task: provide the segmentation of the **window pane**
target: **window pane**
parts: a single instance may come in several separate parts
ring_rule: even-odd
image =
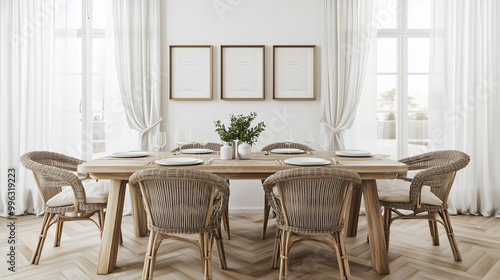
[[[398,27],[397,20],[400,9],[399,8],[399,2],[396,0],[379,0],[378,2],[377,23],[377,29],[395,29]]]
[[[81,38],[55,38],[54,49],[55,56],[54,57],[55,62],[54,68],[56,73],[63,73],[82,74],[82,42]]]
[[[377,73],[396,73],[397,69],[397,42],[396,38],[377,38]]]
[[[396,110],[396,104],[397,92],[396,75],[378,75],[377,80],[377,110]]]
[[[428,110],[428,75],[408,75],[408,111],[417,110]]]
[[[396,112],[385,112],[383,113],[378,113],[377,122],[377,152],[384,155],[389,155],[393,159],[397,159],[397,150],[396,127]]]
[[[407,148],[408,152],[408,156],[418,155],[429,151],[428,142],[428,117],[426,112],[421,112],[417,113],[408,113],[408,144]]]
[[[105,38],[94,38],[92,41],[92,47],[93,63],[92,68],[93,66],[93,73],[95,74],[100,73],[104,73],[105,68],[104,66],[105,58],[104,60],[105,46]]]
[[[409,29],[430,29],[430,0],[408,0],[408,19],[407,23]]]
[[[429,51],[430,45],[429,38],[408,38],[408,73],[429,73]]]
[[[105,15],[106,7],[106,1],[98,0],[94,0],[92,3],[93,7],[92,8],[92,27],[95,29],[104,29],[106,20]]]
[[[82,4],[81,0],[60,0],[56,2],[55,27],[57,29],[67,28],[70,29],[78,29],[82,28]],[[62,11],[57,13],[57,10]]]
[[[61,75],[55,74],[53,80],[52,95],[50,99],[50,109],[51,125],[52,129],[50,134],[51,140],[51,144],[59,151],[76,156],[81,156],[82,130],[80,108],[80,101],[82,98],[82,78],[81,74],[67,75]]]
[[[105,86],[104,75],[99,75],[95,74],[97,75],[93,75],[93,111],[102,111],[104,110],[104,106]]]
[[[80,105],[80,101],[82,98],[82,74],[67,74],[63,75],[55,74],[53,82],[53,97],[51,102],[55,108],[59,108],[63,111],[75,112],[79,114]]]

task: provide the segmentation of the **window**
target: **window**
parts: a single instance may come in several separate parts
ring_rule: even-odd
[[[52,140],[65,152],[86,159],[90,159],[97,154],[105,151],[105,95],[105,28],[105,1],[77,0],[58,1],[59,5],[57,8],[63,11],[56,13],[55,24],[54,63],[54,97],[51,102],[52,110],[52,120],[57,123],[57,127],[63,128],[58,135],[54,135]]]
[[[377,147],[380,153],[389,155],[395,159],[418,154],[428,151],[428,100],[430,13],[430,0],[379,0],[378,4],[377,49]]]

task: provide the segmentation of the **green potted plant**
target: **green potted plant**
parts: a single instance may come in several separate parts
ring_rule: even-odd
[[[215,130],[219,135],[221,140],[223,141],[224,145],[220,150],[221,154],[221,159],[225,160],[230,159],[235,159],[235,154],[236,145],[235,141],[238,137],[238,134],[234,127],[230,124],[227,128],[220,120],[214,121],[216,129]]]
[[[249,159],[251,154],[251,145],[257,141],[257,139],[264,130],[265,126],[264,122],[259,122],[256,127],[251,127],[252,121],[256,118],[257,114],[256,112],[252,112],[246,116],[242,114],[238,115],[230,114],[230,125],[226,128],[224,124],[222,124],[220,120],[214,121],[216,127],[215,131],[219,134],[221,140],[227,143],[233,141],[239,140],[240,144],[237,149],[238,155],[241,159]],[[221,153],[222,155],[222,148]]]

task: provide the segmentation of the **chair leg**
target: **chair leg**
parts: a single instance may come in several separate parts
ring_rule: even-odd
[[[55,223],[57,224],[56,229],[54,244],[54,247],[58,247],[60,246],[62,233],[63,227],[63,222],[62,220]],[[60,213],[59,216],[64,216],[64,213]]]
[[[152,231],[150,231],[150,233],[147,250],[145,257],[142,279],[145,280],[153,279],[154,263],[155,265],[156,254],[157,250],[156,245],[158,236],[158,232]]]
[[[204,233],[200,234],[200,247],[202,255],[203,273],[203,279],[206,280],[212,280],[212,279],[211,254],[210,243],[211,238],[210,233]]]
[[[224,248],[222,237],[221,229],[220,226],[216,229],[214,236],[216,240],[219,259],[219,265],[221,269],[227,269],[227,265]],[[211,242],[212,244],[214,243],[212,242]]]
[[[339,267],[340,275],[340,279],[350,279],[350,269],[346,252],[346,250],[342,232],[335,232],[333,235],[334,240],[338,248],[334,248],[336,252]]]
[[[281,254],[280,269],[280,275],[279,280],[284,280],[288,279],[288,266],[289,260],[288,262],[289,252],[289,243],[291,235],[291,232],[286,231],[282,229],[281,238],[281,243],[280,250]]]
[[[222,218],[224,225],[225,230],[227,235],[227,239],[230,240],[230,234],[229,217],[229,204],[227,203],[225,211],[222,214]],[[228,185],[230,184],[230,180],[226,180],[226,181]]]
[[[444,224],[445,224],[445,229],[447,233],[448,238],[454,257],[455,261],[462,261],[461,255],[455,238],[451,224],[451,222],[448,211],[447,210],[443,210],[439,212],[438,212],[442,219]]]
[[[222,215],[222,219],[226,233],[227,233],[227,239],[230,240],[230,230],[229,221],[228,208],[226,208]]]
[[[268,222],[269,217],[270,207],[266,194],[264,194],[264,212],[262,228],[261,239],[265,239],[265,235],[267,230]]]
[[[274,246],[272,256],[272,268],[277,268],[279,260],[280,252],[281,234],[281,230],[277,228],[276,231]]]
[[[383,215],[384,221],[384,229],[386,245],[387,251],[389,247],[390,231],[391,220],[392,216],[392,212],[390,207],[384,207],[384,211]]]
[[[440,245],[438,229],[437,225],[437,221],[433,220],[430,220],[436,218],[436,213],[430,213],[430,219],[428,220],[429,228],[433,244],[433,245],[438,246]]]
[[[50,226],[49,226],[51,221],[55,215],[54,213],[47,213],[47,211],[44,215],[42,226],[38,240],[37,244],[34,251],[31,261],[31,264],[38,264],[40,258],[47,232]]]

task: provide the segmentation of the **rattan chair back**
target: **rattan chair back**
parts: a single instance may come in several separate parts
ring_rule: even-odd
[[[268,152],[274,149],[291,148],[296,149],[300,149],[306,151],[314,151],[313,149],[306,145],[305,144],[297,143],[291,142],[293,143],[288,144],[284,142],[277,142],[268,145],[262,148],[261,151],[268,151]]]
[[[460,151],[452,150],[443,150],[430,152],[400,160],[400,162],[407,164],[409,170],[417,170],[424,169],[410,179],[405,177],[405,174],[398,176],[399,178],[412,181],[410,192],[410,199],[413,204],[417,204],[420,191],[422,186],[426,185],[431,187],[431,191],[440,199],[445,203],[447,203],[447,198],[453,184],[456,172],[468,165],[470,158],[468,155]]]
[[[78,165],[85,161],[58,153],[45,151],[32,151],[21,156],[21,162],[25,167],[33,172],[39,190],[44,204],[53,197],[62,191],[62,186],[71,186],[75,191],[77,203],[77,209],[83,204],[85,204],[85,191],[81,182],[76,173]]]
[[[131,176],[129,181],[131,186],[140,188],[143,195],[148,213],[149,227],[154,230],[162,232],[177,233],[198,233],[211,231],[217,228],[219,219],[228,202],[229,191],[229,187],[225,180],[215,175],[206,172],[187,169],[163,168],[157,169],[148,169],[136,172]]]
[[[351,186],[356,187],[361,183],[360,177],[357,173],[347,170],[328,168],[295,168],[297,169],[286,170],[278,172],[266,179],[263,185],[264,189],[272,207],[276,211],[278,227],[297,232],[316,232],[320,231],[329,232],[340,231],[343,226],[342,212],[345,208],[346,198],[350,191]],[[272,191],[276,186],[278,195]]]
[[[219,151],[220,149],[223,145],[219,143],[210,142],[203,146],[201,144],[197,143],[193,143],[182,145],[182,149],[200,149],[198,148],[210,149],[214,151]],[[178,147],[170,151],[172,152],[176,152],[180,151],[180,148]]]

